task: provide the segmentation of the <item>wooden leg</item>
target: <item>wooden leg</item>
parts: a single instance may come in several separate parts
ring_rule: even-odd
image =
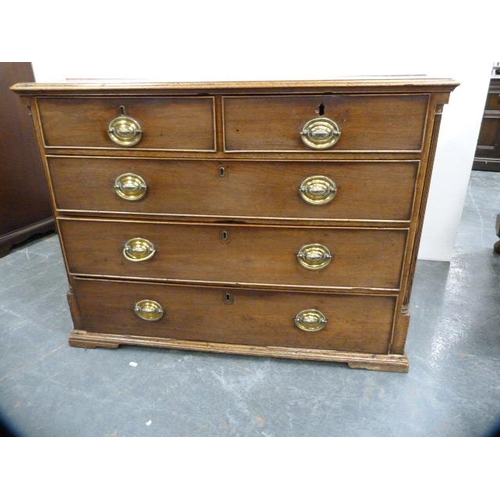
[[[409,364],[406,358],[403,356],[399,362],[372,362],[358,361],[348,362],[348,366],[351,368],[360,368],[375,371],[393,372],[406,373],[409,371]]]
[[[86,332],[79,330],[73,330],[69,337],[69,344],[71,347],[90,348],[102,347],[109,348],[118,348],[120,345],[120,343],[105,340],[101,339],[90,338],[86,338],[85,334]]]
[[[256,356],[267,356],[281,358],[337,362],[347,363],[350,368],[359,368],[376,371],[381,371],[407,373],[409,369],[408,358],[403,354],[366,354],[319,350],[315,349],[302,349],[270,346],[266,347],[252,346],[233,344],[223,344],[164,338],[156,338],[122,335],[111,335],[74,329],[70,335],[69,340],[70,345],[74,347],[93,348],[99,347],[116,348],[122,345],[140,345],[150,347],[166,348],[207,352],[217,352],[229,354],[242,354]]]

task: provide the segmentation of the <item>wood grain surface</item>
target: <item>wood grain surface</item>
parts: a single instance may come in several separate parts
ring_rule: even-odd
[[[355,368],[407,372],[409,364],[404,352],[409,324],[409,302],[443,108],[457,83],[452,80],[409,77],[326,81],[168,83],[78,82],[63,84],[20,83],[12,87],[30,106],[49,184],[70,285],[68,297],[75,326],[69,344],[78,347],[116,347],[122,344],[240,354],[344,362]],[[313,150],[300,139],[305,122],[320,116],[336,122],[341,132],[339,141],[328,150]],[[108,122],[119,115],[121,105],[141,126],[143,137],[135,147],[116,146],[107,135]],[[326,176],[337,186],[334,199],[325,205],[310,205],[299,195],[300,184],[310,176]],[[142,176],[148,188],[141,201],[125,201],[115,193],[115,179],[126,172]],[[333,256],[324,269],[305,269],[296,257],[305,244],[323,244]],[[156,247],[152,259],[134,263],[123,257],[124,244],[133,237],[147,239]],[[301,331],[294,322],[295,315],[307,309],[319,310],[328,319],[325,328],[315,332]],[[146,299],[159,302],[166,313],[157,321],[144,321],[133,312],[136,302]]]

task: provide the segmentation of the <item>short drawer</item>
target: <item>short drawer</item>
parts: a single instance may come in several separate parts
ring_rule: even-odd
[[[77,220],[62,219],[59,223],[70,272],[74,274],[127,277],[177,281],[300,287],[343,287],[399,289],[407,230],[348,229],[239,225],[160,223]]]
[[[206,219],[240,219],[247,218],[321,220],[351,220],[410,221],[419,162],[314,162],[194,161],[50,157],[48,161],[57,208],[63,211],[83,211],[107,213],[132,213],[202,217]]]
[[[497,84],[498,80],[493,80],[489,88],[486,100],[485,111],[500,111],[500,83]]]
[[[387,353],[391,337],[396,298],[392,296],[359,296],[278,292],[205,287],[194,287],[78,279],[74,279],[73,289],[82,317],[82,328],[90,332],[147,337],[262,346],[275,346],[326,349],[370,353]]]
[[[259,152],[286,151],[295,152],[374,151],[418,151],[422,149],[429,95],[337,95],[224,97],[224,143],[226,152]]]
[[[41,98],[37,101],[40,114],[44,142],[46,147],[67,148],[144,149],[182,151],[215,151],[214,100],[210,97],[189,97],[177,98],[173,97],[151,98],[144,97],[139,99],[131,98]]]

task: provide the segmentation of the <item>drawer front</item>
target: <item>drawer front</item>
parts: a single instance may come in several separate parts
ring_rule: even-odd
[[[256,162],[229,162],[117,159],[51,157],[48,161],[58,209],[98,212],[182,215],[232,219],[245,218],[331,220],[381,220],[408,221],[411,217],[418,162]],[[117,179],[123,179],[124,174],[131,174],[144,183],[143,192],[138,195],[134,191],[128,199],[123,197],[125,188],[116,190]],[[335,187],[335,196],[329,201],[327,192],[321,196],[325,176]],[[314,188],[321,193],[315,197]]]
[[[490,85],[487,96],[485,107],[485,111],[500,111],[500,83],[494,81]]]
[[[497,150],[498,146],[498,139],[500,136],[500,114],[496,115],[483,116],[483,118],[478,139],[478,151],[481,157],[490,157],[497,158],[498,156]]]
[[[189,224],[60,220],[60,228],[71,274],[79,274],[238,284],[322,287],[357,287],[398,289],[407,234],[406,230],[306,228],[275,226],[262,227],[209,224]]]
[[[229,152],[244,151],[290,151],[301,152],[314,151],[318,152],[353,151],[420,151],[422,147],[429,96],[423,95],[402,95],[282,96],[224,97],[224,130],[225,150]],[[330,146],[330,138],[336,142]]]
[[[169,98],[86,98],[64,99],[39,99],[38,102],[45,145],[49,147],[124,149],[152,149],[180,151],[215,151],[214,100],[210,97]]]
[[[84,330],[91,332],[249,345],[328,349],[369,353],[387,353],[391,336],[395,303],[395,296],[359,296],[273,292],[201,287],[194,287],[75,279],[73,288],[83,319]]]

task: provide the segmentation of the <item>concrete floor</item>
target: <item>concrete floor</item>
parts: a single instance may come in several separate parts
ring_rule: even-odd
[[[53,234],[21,246],[0,261],[0,415],[13,434],[27,436],[481,436],[495,434],[500,417],[500,256],[493,256],[495,214],[500,211],[500,174],[473,171],[455,254],[451,264],[426,261],[418,262],[411,307],[412,319],[407,351],[411,366],[409,374],[381,373],[351,369],[343,364],[257,358],[133,347],[88,350],[68,347],[67,336],[73,326],[65,299],[67,284],[57,236]]]

